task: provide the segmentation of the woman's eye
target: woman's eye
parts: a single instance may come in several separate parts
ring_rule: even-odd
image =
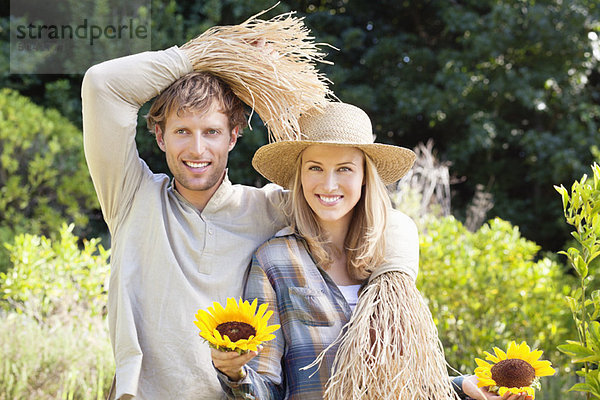
[[[310,166],[308,169],[311,171],[319,171],[322,169],[318,166]]]
[[[341,167],[339,170],[342,172],[351,171],[353,171],[348,167]]]

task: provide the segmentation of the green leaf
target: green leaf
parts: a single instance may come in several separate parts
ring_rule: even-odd
[[[581,344],[580,342],[568,341],[568,344],[560,345],[557,348],[562,352],[570,356],[573,362],[577,363],[578,362],[592,361],[592,359],[596,358],[600,360],[600,356],[595,355],[595,353],[590,349]]]
[[[576,383],[567,391],[577,391],[582,392],[591,393],[593,389],[592,388],[589,384],[585,383]]]
[[[558,186],[554,185],[555,190],[560,194],[562,199],[563,209],[566,210],[569,199],[569,195],[567,190],[565,189],[563,185]]]
[[[591,345],[592,349],[594,349],[596,353],[600,351],[600,323],[597,321],[593,321],[589,324],[588,331],[588,338],[589,342]]]
[[[565,296],[565,301],[566,299],[567,304],[570,309],[572,313],[575,313],[578,308],[578,303],[576,299],[570,296]]]
[[[579,275],[583,278],[587,277],[588,273],[588,265],[580,255],[579,255],[575,258],[574,263],[574,265],[576,270]]]

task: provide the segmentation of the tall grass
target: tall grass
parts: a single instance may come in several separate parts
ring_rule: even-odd
[[[98,238],[83,242],[83,246],[79,245],[79,239],[72,234],[73,226],[64,224],[60,231],[60,238],[56,240],[32,235],[19,235],[10,243],[5,244],[13,264],[6,273],[0,273],[0,400],[81,400],[105,398],[114,373],[114,364],[104,312],[106,301],[106,281],[109,271],[107,261],[110,254],[99,243]]]
[[[64,321],[58,319],[48,323],[41,323],[22,314],[11,312],[0,315],[0,400],[38,400],[75,399],[88,400],[105,398],[111,383],[114,366],[113,358],[106,325],[101,316],[81,315],[77,318]]]

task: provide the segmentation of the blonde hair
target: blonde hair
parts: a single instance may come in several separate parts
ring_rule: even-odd
[[[219,110],[228,116],[229,128],[239,127],[241,136],[241,131],[247,124],[247,115],[242,102],[233,92],[229,86],[218,77],[206,72],[196,71],[187,74],[177,80],[156,97],[146,117],[148,130],[155,135],[155,124],[159,126],[164,132],[167,117],[175,110],[178,114],[191,111],[203,113],[208,112],[215,102],[219,106]]]
[[[346,237],[344,246],[347,257],[347,271],[352,279],[363,280],[368,278],[376,267],[384,262],[385,245],[384,234],[387,217],[387,209],[391,204],[386,188],[382,181],[372,160],[363,152],[365,161],[364,168],[365,183],[363,186],[361,196],[353,211],[354,213]],[[327,240],[314,212],[310,207],[304,196],[301,182],[302,152],[296,161],[296,172],[291,183],[292,193],[288,200],[287,209],[292,221],[292,227],[307,243],[312,256],[318,265],[325,270],[329,268],[334,260],[329,256],[332,252],[331,243]]]

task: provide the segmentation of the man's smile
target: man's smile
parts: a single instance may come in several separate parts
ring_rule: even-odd
[[[210,166],[210,162],[200,162],[184,161],[184,164],[189,167],[197,169],[198,168],[203,168],[208,166],[209,164]]]

